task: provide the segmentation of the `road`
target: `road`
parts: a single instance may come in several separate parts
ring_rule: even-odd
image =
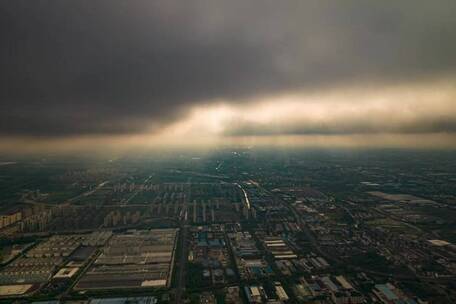
[[[98,251],[92,255],[86,263],[84,267],[78,271],[78,273],[76,277],[72,282],[68,288],[60,295],[59,299],[63,299],[67,297],[71,292],[75,286],[86,272],[89,268],[95,261],[101,253],[101,251]]]
[[[44,206],[53,208],[56,207],[61,206],[68,205],[74,202],[83,197],[86,197],[93,194],[104,186],[110,182],[108,181],[104,181],[96,186],[94,189],[84,192],[66,200],[66,201],[61,204],[54,204],[41,202],[37,202],[31,199],[25,198],[22,199],[21,202],[27,204]]]
[[[260,189],[266,193],[270,195],[284,207],[288,209],[294,216],[296,221],[301,229],[305,234],[311,244],[318,253],[329,260],[334,262],[334,258],[328,256],[320,247],[312,232],[308,229],[307,225],[298,212],[293,206],[284,202],[281,197],[269,191],[260,185],[259,183],[252,180],[251,183],[255,185]]]
[[[391,219],[395,221],[398,221],[402,223],[410,228],[415,230],[420,233],[424,233],[423,230],[416,226],[408,222],[400,217],[384,211],[378,208],[374,208],[376,207],[372,208],[374,210],[378,213]],[[437,235],[436,237],[438,237]]]
[[[141,190],[139,188],[133,192],[124,202],[122,205],[125,205],[131,201]],[[143,184],[145,184],[149,182],[149,181],[152,177],[152,175],[148,176],[144,181]]]
[[[244,197],[245,203],[248,209],[252,208],[251,207],[249,199],[247,193],[242,187],[240,184],[236,183],[234,184],[241,189],[244,195]]]
[[[180,238],[180,242],[179,246],[180,252],[178,267],[178,271],[176,273],[176,280],[177,282],[175,298],[175,303],[178,304],[183,303],[182,297],[185,290],[185,269],[187,262],[188,253],[187,240],[188,227],[187,222],[187,216],[185,215],[181,222],[180,229],[181,233]]]
[[[303,221],[301,216],[295,208],[291,205],[287,205],[283,203],[282,202],[283,205],[288,207],[288,208],[293,214],[299,225],[301,229],[304,233],[309,241],[311,245],[318,253],[329,261],[333,263],[338,263],[338,260],[334,258],[335,257],[329,255],[324,251],[321,248],[318,243],[318,242],[313,234],[310,230],[305,222]]]
[[[74,197],[67,200],[66,203],[71,203],[79,199],[79,198],[86,197],[93,194],[94,193],[98,190],[102,188],[104,186],[109,183],[109,181],[105,181],[99,184],[93,189],[78,195]]]

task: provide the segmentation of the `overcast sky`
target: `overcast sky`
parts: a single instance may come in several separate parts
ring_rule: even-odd
[[[456,0],[364,1],[316,1],[259,1],[119,1],[115,0],[41,1],[4,0],[0,5],[0,137],[13,143],[61,141],[77,138],[132,138],[140,136],[153,136],[170,141],[179,136],[228,138],[293,136],[344,137],[350,142],[357,136],[369,134],[399,136],[443,138],[442,142],[453,141],[456,130]]]

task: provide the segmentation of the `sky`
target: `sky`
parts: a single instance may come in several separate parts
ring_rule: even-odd
[[[456,148],[456,0],[367,1],[363,0],[328,1],[324,0],[181,1],[57,0],[6,0],[0,3],[0,151],[74,151],[95,148],[101,149],[249,145],[265,145],[346,147]]]

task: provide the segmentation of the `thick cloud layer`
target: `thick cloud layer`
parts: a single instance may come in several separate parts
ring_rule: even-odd
[[[114,0],[44,1],[7,0],[0,2],[0,134],[5,135],[25,135],[58,136],[89,134],[114,134],[135,133],[179,119],[192,106],[215,99],[238,100],[296,90],[318,91],[335,86],[362,86],[368,83],[410,82],[415,79],[456,76],[456,2],[415,0],[387,2],[381,1],[285,1],[118,1]],[[447,131],[455,130],[453,122],[433,121],[431,125]],[[292,133],[307,133],[298,126]]]

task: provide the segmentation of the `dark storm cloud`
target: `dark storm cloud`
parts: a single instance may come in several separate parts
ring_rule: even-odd
[[[99,1],[30,1],[8,0],[0,2],[0,132],[4,135],[33,135],[54,136],[87,134],[140,132],[147,126],[159,126],[182,115],[188,107],[200,102],[218,98],[234,99],[272,94],[276,92],[306,88],[312,90],[337,84],[362,85],[363,81],[376,82],[403,81],[418,78],[456,74],[456,1],[443,1],[314,1]]]

